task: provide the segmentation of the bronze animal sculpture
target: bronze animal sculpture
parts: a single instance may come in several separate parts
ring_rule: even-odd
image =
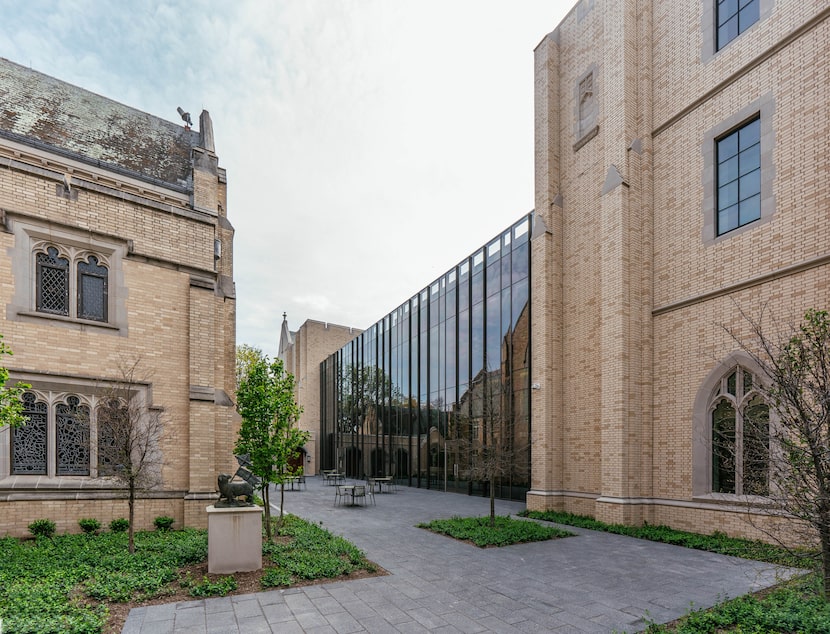
[[[218,487],[220,492],[220,496],[216,506],[248,506],[252,505],[253,495],[253,486],[247,482],[235,482],[231,481],[231,476],[222,473],[218,477]],[[246,498],[242,502],[237,498]]]

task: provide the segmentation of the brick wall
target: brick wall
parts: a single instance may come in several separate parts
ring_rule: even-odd
[[[717,502],[693,492],[695,425],[695,402],[704,379],[737,348],[721,326],[748,335],[739,307],[756,317],[762,305],[783,321],[797,321],[808,307],[828,307],[828,182],[824,175],[824,150],[830,131],[826,91],[830,78],[830,11],[823,2],[762,2],[761,20],[718,53],[712,52],[706,3],[634,2],[630,0],[598,0],[581,4],[536,48],[536,212],[548,232],[537,234],[533,247],[533,380],[542,388],[533,394],[533,473],[528,508],[562,508],[612,521],[668,523],[685,529],[761,536],[727,501]],[[705,156],[719,124],[755,107],[762,108],[768,130],[762,138],[762,178],[771,179],[770,213],[759,221],[721,237],[705,236],[712,212],[706,208],[706,180],[713,177]],[[598,108],[596,136],[579,139],[580,82],[592,72]],[[771,521],[763,515],[754,515],[756,524]]]
[[[148,385],[152,406],[160,409],[164,423],[162,485],[153,492],[154,498],[140,501],[139,528],[151,528],[155,515],[172,515],[178,524],[205,525],[204,509],[215,497],[217,473],[235,470],[233,447],[237,422],[230,398],[234,394],[235,309],[232,258],[233,229],[226,219],[226,188],[224,170],[215,168],[196,170],[194,198],[204,210],[191,208],[188,195],[63,157],[0,140],[0,218],[6,221],[0,229],[0,332],[16,354],[6,363],[14,374],[54,379],[77,384],[79,393],[120,378],[119,362],[140,358],[141,375]],[[33,314],[34,280],[24,227],[60,241],[68,239],[79,248],[109,247],[120,264],[109,272],[110,327],[69,319],[51,319]],[[9,477],[10,462],[9,431],[0,434],[0,534],[25,534],[27,522],[43,517],[58,521],[60,531],[76,531],[79,517],[95,517],[103,523],[126,514],[126,501],[107,499],[83,477],[61,478],[58,493],[55,479],[43,476]],[[73,196],[60,194],[64,173],[72,172]],[[215,239],[222,241],[221,258],[215,259]]]

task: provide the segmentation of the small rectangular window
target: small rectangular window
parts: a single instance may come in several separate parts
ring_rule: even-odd
[[[716,140],[717,182],[717,234],[722,235],[739,227],[759,219],[761,215],[761,157],[760,136],[761,128],[759,116],[739,128]]]

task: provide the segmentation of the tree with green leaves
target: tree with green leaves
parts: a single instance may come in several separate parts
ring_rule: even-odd
[[[22,383],[18,383],[12,386],[6,386],[9,379],[9,371],[4,365],[0,365],[0,429],[7,426],[14,427],[25,424],[25,418],[23,415],[23,410],[22,395],[26,389],[30,389],[30,385]],[[4,355],[12,356],[13,352],[2,339],[2,334],[0,334],[0,360]]]
[[[267,538],[273,540],[271,521],[269,488],[271,484],[280,485],[281,492],[279,526],[283,519],[284,485],[288,479],[297,475],[291,465],[291,460],[297,457],[311,435],[295,427],[301,411],[294,398],[294,376],[285,371],[282,360],[270,361],[267,355],[259,354],[251,357],[237,387],[237,409],[242,419],[235,450],[238,454],[248,454],[251,472],[259,478],[265,510],[265,526]]]
[[[767,401],[774,416],[771,425],[766,416],[757,421],[749,416],[743,427],[755,425],[769,430],[769,446],[760,448],[757,456],[752,456],[753,446],[744,446],[744,461],[764,460],[769,463],[769,484],[767,498],[789,519],[787,531],[798,534],[808,543],[819,541],[825,600],[830,599],[830,317],[827,310],[809,309],[798,326],[762,325],[763,312],[757,321],[741,311],[750,327],[751,336],[748,340],[727,327],[729,333],[744,352],[750,355],[762,372],[761,385],[756,386]]]
[[[247,344],[239,344],[236,349],[236,383],[237,387],[247,374],[248,370],[253,364],[262,360],[264,355],[261,349]]]

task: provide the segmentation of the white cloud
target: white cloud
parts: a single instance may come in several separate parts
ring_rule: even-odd
[[[101,4],[95,0],[33,1],[0,0],[0,55],[175,122],[177,105],[197,116],[202,107],[211,111],[220,163],[228,172],[230,222],[235,226],[238,339],[275,353],[284,310],[293,329],[308,318],[366,328],[533,207],[533,48],[564,16],[572,1],[440,0],[299,0],[222,2],[209,0]]]

